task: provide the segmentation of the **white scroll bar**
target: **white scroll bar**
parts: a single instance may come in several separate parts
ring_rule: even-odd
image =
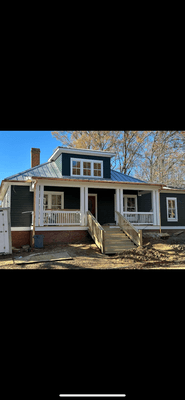
[[[126,394],[95,394],[97,395],[89,394],[72,394],[74,395],[70,394],[59,394],[60,397],[126,397]]]

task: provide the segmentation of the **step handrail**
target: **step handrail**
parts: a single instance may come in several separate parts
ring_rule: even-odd
[[[89,210],[88,212],[87,210],[87,221],[88,231],[95,243],[100,249],[103,254],[104,252],[104,246],[105,248],[104,241],[104,237],[105,231],[103,228]]]
[[[117,211],[116,210],[116,214],[118,218],[118,224],[120,227],[133,242],[138,246],[142,246],[142,231],[141,229],[137,229],[136,227],[132,225],[132,223],[127,220],[122,214]]]

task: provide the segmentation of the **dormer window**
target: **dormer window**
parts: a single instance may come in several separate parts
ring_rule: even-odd
[[[71,158],[71,176],[91,177],[98,177],[103,178],[103,161],[90,160],[84,159],[79,159]]]

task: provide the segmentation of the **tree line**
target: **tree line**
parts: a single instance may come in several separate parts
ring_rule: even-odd
[[[52,135],[61,142],[62,146],[100,150],[112,151],[116,154],[111,161],[111,167],[120,172],[128,175],[132,175],[140,179],[148,182],[159,183],[175,187],[185,187],[185,131],[53,131]]]

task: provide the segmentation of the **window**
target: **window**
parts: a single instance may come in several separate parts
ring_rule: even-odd
[[[101,164],[99,163],[94,163],[94,176],[98,176],[101,177]]]
[[[43,198],[44,204],[44,210],[60,210],[64,208],[64,193],[62,192],[44,192],[44,200]]]
[[[123,198],[123,211],[126,212],[137,212],[137,195],[124,195]]]
[[[80,161],[77,161],[73,160],[72,163],[72,175],[81,175],[80,166]]]
[[[177,198],[174,197],[166,198],[167,206],[167,221],[178,221],[177,208]]]
[[[86,176],[91,176],[91,163],[89,162],[83,162],[83,175]]]
[[[90,160],[84,159],[76,159],[72,158],[71,161],[71,176],[93,177],[98,177],[103,178],[103,161]]]

